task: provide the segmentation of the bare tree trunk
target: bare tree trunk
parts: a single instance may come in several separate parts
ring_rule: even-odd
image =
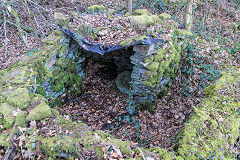
[[[193,0],[187,0],[186,6],[185,9],[184,23],[185,27],[186,30],[191,31],[192,25],[192,20],[193,22],[192,17],[192,8]]]
[[[133,0],[127,0],[127,4],[128,12],[131,13],[132,13],[132,10]]]

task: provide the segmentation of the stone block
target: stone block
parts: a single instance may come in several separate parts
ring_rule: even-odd
[[[30,100],[29,91],[25,88],[19,88],[15,90],[12,94],[7,97],[6,101],[10,104],[16,107],[18,107],[22,109],[27,108],[29,105]]]
[[[52,115],[51,108],[45,103],[47,102],[41,102],[40,104],[30,111],[27,117],[27,119],[28,121],[33,120],[41,120],[48,117]]]

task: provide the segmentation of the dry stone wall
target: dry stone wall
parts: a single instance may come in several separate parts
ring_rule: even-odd
[[[54,68],[63,68],[64,71],[68,71],[66,63],[59,63],[65,56],[67,60],[71,54],[71,65],[77,76],[77,72],[81,74],[74,63],[82,64],[83,60],[79,57],[74,59],[73,55],[77,53],[77,46],[72,44],[67,47],[62,43],[64,35],[60,31],[55,31],[44,42],[44,47],[40,49],[39,53],[27,58],[7,69],[0,71],[0,146],[7,148],[13,146],[13,137],[27,135],[24,139],[25,142],[21,148],[29,148],[28,157],[33,157],[37,151],[36,144],[39,144],[39,148],[42,152],[45,158],[51,158],[56,159],[63,158],[72,159],[80,157],[79,151],[93,152],[96,159],[103,159],[107,152],[101,149],[109,145],[120,151],[123,157],[129,157],[133,151],[140,154],[137,147],[129,142],[115,139],[110,135],[99,131],[90,131],[86,125],[82,123],[74,122],[59,115],[58,111],[51,108],[50,103],[52,101],[37,93],[39,86],[37,76],[43,83],[54,76]],[[240,91],[240,74],[238,70],[234,69],[223,73],[223,76],[214,84],[208,87],[205,92],[207,96],[205,100],[201,102],[200,108],[194,107],[194,113],[178,136],[175,147],[173,152],[168,152],[164,149],[158,147],[154,147],[149,149],[140,148],[145,157],[149,157],[157,159],[175,159],[179,160],[188,159],[235,159],[238,154],[238,145],[236,141],[239,135],[239,127],[240,117],[239,113]],[[45,137],[41,132],[41,128],[36,127],[34,124],[43,124],[51,122],[48,128],[56,134]],[[145,72],[152,71],[146,67],[155,61],[153,60],[145,67],[138,65]],[[158,52],[153,52],[148,56],[155,56]],[[139,48],[135,49],[137,54],[141,52]],[[69,56],[66,55],[67,50],[71,50]],[[149,51],[152,46],[143,51]],[[56,82],[49,84],[58,84]],[[166,53],[170,52],[169,48]],[[148,46],[140,46],[144,48]]]
[[[239,70],[234,68],[223,73],[222,77],[214,84],[206,88],[205,92],[206,96],[198,108],[193,106],[195,112],[186,123],[184,127],[177,137],[174,151],[169,152],[164,149],[157,147],[147,149],[143,148],[139,148],[130,142],[116,139],[110,135],[99,131],[91,131],[85,124],[72,121],[60,115],[58,111],[52,108],[50,104],[57,102],[57,92],[60,96],[63,88],[70,89],[68,93],[76,93],[80,89],[73,86],[81,86],[81,81],[82,71],[81,66],[85,59],[78,54],[79,47],[60,31],[54,31],[48,38],[44,40],[44,46],[40,48],[38,53],[27,58],[9,68],[0,71],[0,146],[6,149],[14,147],[14,137],[19,137],[24,139],[22,146],[22,152],[25,148],[29,149],[24,153],[25,158],[34,158],[34,154],[40,150],[46,159],[58,159],[62,158],[73,159],[81,157],[80,151],[85,151],[89,153],[95,153],[95,159],[103,159],[106,154],[108,154],[108,150],[103,150],[102,147],[112,146],[113,150],[122,152],[120,158],[130,157],[133,152],[148,158],[172,160],[195,159],[236,159],[239,154],[239,145],[236,141],[239,136],[240,107],[240,74]],[[150,97],[152,104],[155,100],[154,96],[156,97],[164,88],[160,85],[170,78],[177,68],[180,48],[173,43],[166,42],[150,46],[138,46],[134,48],[135,54],[130,58],[135,66],[131,75],[136,87],[140,88],[135,91],[135,97]],[[51,129],[51,136],[44,135],[38,127],[49,122],[47,129]],[[146,89],[149,89],[152,93],[148,93]],[[56,96],[47,98],[51,94]],[[72,81],[71,85],[67,83]],[[45,86],[51,86],[46,89]]]

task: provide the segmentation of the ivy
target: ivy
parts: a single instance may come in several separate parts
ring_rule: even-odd
[[[183,60],[184,67],[182,68],[181,72],[183,76],[184,81],[180,84],[182,88],[181,90],[181,94],[187,97],[195,93],[201,89],[203,89],[213,82],[214,82],[219,78],[221,74],[219,70],[216,70],[212,64],[208,64],[206,60],[203,56],[194,54],[197,50],[195,46],[192,44],[190,43],[189,42],[184,50],[184,51],[186,55],[184,59]],[[199,68],[201,72],[199,75],[200,77],[200,81],[195,89],[194,88],[192,92],[190,92],[190,88],[189,86],[191,78],[192,80],[193,75],[197,74],[196,72],[196,68]]]

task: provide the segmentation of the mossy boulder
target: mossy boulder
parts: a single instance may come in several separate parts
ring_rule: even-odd
[[[137,15],[139,15],[148,14],[148,10],[146,9],[138,9],[133,12]]]
[[[40,104],[35,107],[35,108],[30,111],[27,117],[27,119],[28,121],[33,120],[41,120],[48,117],[52,115],[51,108],[45,103],[47,102],[41,102]]]
[[[6,84],[12,84],[10,85],[19,84],[17,85],[21,84],[25,84],[26,83],[28,67],[24,66],[22,67],[18,67],[14,68],[2,75],[2,81],[1,79],[0,84],[2,84],[2,86],[6,86]]]
[[[15,121],[14,111],[16,111],[16,108],[11,105],[10,105],[6,103],[2,103],[4,104],[0,104],[0,112],[3,116],[4,122],[6,122],[2,125],[5,125],[3,126],[7,128],[13,125]]]
[[[24,127],[26,124],[26,116],[25,112],[21,111],[16,114],[15,122],[15,126],[20,127]]]
[[[238,136],[239,136],[240,116],[239,112],[238,112],[240,104],[239,100],[240,87],[239,89],[240,77],[240,72],[236,70],[231,72],[227,72],[223,73],[223,75],[215,84],[208,87],[205,90],[207,97],[201,104],[199,108],[194,107],[195,114],[190,118],[188,123],[186,123],[184,128],[179,136],[179,146],[177,150],[180,156],[184,157],[187,156],[187,159],[207,159],[210,157],[213,159],[235,159],[235,155],[237,155],[237,150],[232,149],[232,145],[233,146]]]
[[[98,11],[104,11],[105,9],[106,8],[102,5],[93,5],[91,6],[86,9],[93,12]]]
[[[163,20],[171,19],[171,15],[166,13],[162,13],[158,16]]]
[[[146,14],[141,14],[143,15],[130,16],[128,17],[132,26],[136,28],[143,26],[150,25],[154,25],[159,21],[159,17],[156,15],[150,15],[150,16]]]
[[[16,107],[18,107],[22,109],[24,109],[28,107],[29,106],[30,98],[29,94],[29,90],[25,88],[17,88],[12,94],[7,97],[6,101],[10,104]]]

